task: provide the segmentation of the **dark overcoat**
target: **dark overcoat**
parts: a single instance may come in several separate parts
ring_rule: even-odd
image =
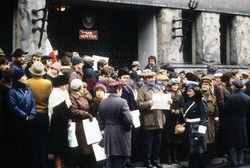
[[[111,94],[108,98],[104,99],[100,104],[99,109],[99,123],[101,131],[104,130],[104,136],[105,152],[107,155],[126,156],[130,156],[131,154],[131,135],[132,117],[130,113],[127,101],[121,98],[117,95],[115,94]]]
[[[69,148],[68,143],[68,122],[70,115],[69,117],[70,112],[68,106],[67,106],[65,101],[63,101],[63,102],[53,108],[53,113],[51,119],[49,137],[49,153],[54,154],[63,155],[67,153]]]
[[[224,109],[225,115],[225,122],[226,126],[225,129],[226,141],[226,145],[230,147],[243,147],[247,146],[247,138],[246,119],[246,115],[249,111],[250,107],[250,99],[247,95],[240,91],[236,91],[230,95],[228,100],[225,105]]]

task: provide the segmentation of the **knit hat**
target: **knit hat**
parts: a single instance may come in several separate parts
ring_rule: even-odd
[[[72,59],[72,64],[73,66],[78,64],[83,63],[83,59],[79,56],[73,56]]]
[[[68,77],[65,75],[58,75],[58,76],[54,78],[52,83],[53,87],[58,87],[63,85],[67,85],[68,83]]]
[[[26,74],[25,73],[23,70],[15,70],[13,74],[13,79],[12,77],[13,81],[17,81]]]
[[[95,90],[103,90],[105,93],[106,87],[102,84],[98,84],[95,88]]]
[[[207,83],[211,84],[212,83],[212,79],[208,76],[204,76],[203,78],[202,76],[200,83]]]
[[[32,68],[29,68],[30,73],[35,76],[43,76],[46,72],[44,70],[44,66],[40,61],[36,61],[38,62],[33,63],[31,67]]]
[[[11,81],[13,77],[14,71],[13,69],[9,68],[10,69],[3,70],[2,75],[5,81]]]
[[[56,62],[52,64],[51,67],[52,68],[56,69],[59,73],[61,69],[61,64],[58,62]]]
[[[236,79],[238,80],[235,80],[231,83],[238,89],[240,89],[244,87],[244,83],[240,80]]]
[[[5,56],[5,54],[1,48],[0,49],[0,56]]]
[[[71,90],[76,91],[80,88],[83,84],[82,80],[78,79],[73,79],[70,84],[70,86]]]
[[[171,86],[175,84],[179,84],[180,82],[178,78],[173,78],[168,81],[168,85]]]

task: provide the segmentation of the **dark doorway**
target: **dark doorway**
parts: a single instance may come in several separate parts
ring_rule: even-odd
[[[5,1],[4,4],[0,5],[0,42],[0,46],[6,55],[8,57],[12,51],[12,42],[13,36],[12,38],[13,26],[13,10],[17,3],[16,1]],[[8,10],[5,9],[9,8],[8,9]]]
[[[138,54],[137,19],[137,14],[136,10],[122,9],[113,9],[95,8],[75,7],[71,7],[67,8],[64,12],[57,11],[55,7],[51,7],[49,11],[48,31],[48,35],[50,40],[53,47],[63,51],[76,51],[80,53],[80,55],[94,55],[105,56],[110,58],[110,65],[116,65],[121,66],[130,65],[133,61],[138,59],[137,52]],[[98,30],[98,40],[79,40],[79,30]],[[94,25],[90,28],[86,28],[83,24],[82,17],[86,12],[91,14],[94,18]]]

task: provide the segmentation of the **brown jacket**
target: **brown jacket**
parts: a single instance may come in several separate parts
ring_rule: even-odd
[[[163,93],[163,90],[162,90],[158,88],[154,90],[150,88],[145,85],[147,87],[142,87],[139,91],[138,89],[137,105],[139,109],[141,114],[142,124],[144,130],[148,130],[163,129],[163,125],[165,124],[166,118],[165,120],[165,115],[162,110],[150,110],[151,106],[149,105],[149,101],[152,100],[152,95],[155,93]]]
[[[72,117],[71,117],[73,122],[76,122],[76,135],[78,143],[79,148],[79,152],[82,154],[89,154],[93,152],[92,149],[91,145],[87,145],[83,127],[82,120],[90,117],[92,116],[88,113],[89,105],[87,99],[83,96],[75,92],[71,92],[70,94],[70,98],[72,105],[70,108],[71,113]]]

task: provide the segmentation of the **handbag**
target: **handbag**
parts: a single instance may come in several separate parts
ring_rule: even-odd
[[[178,123],[175,125],[175,132],[173,133],[178,134],[183,134],[185,130],[185,123],[182,124]]]

